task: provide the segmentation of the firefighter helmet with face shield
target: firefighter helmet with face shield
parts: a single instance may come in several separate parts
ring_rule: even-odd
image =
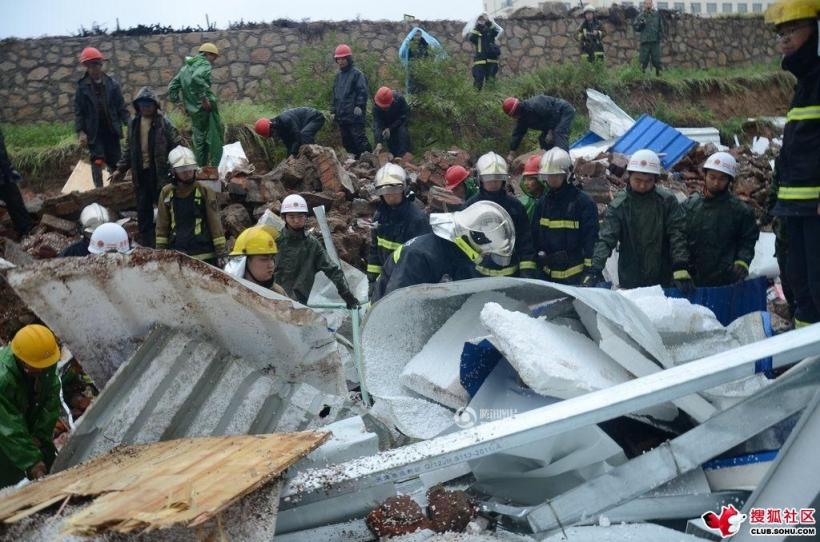
[[[406,172],[402,167],[392,163],[387,163],[378,170],[375,177],[375,186],[377,195],[382,196],[387,194],[404,193],[406,184]]]
[[[480,262],[483,256],[488,255],[498,265],[507,266],[511,260],[515,243],[515,230],[511,217],[503,207],[493,201],[479,201],[463,210],[453,213],[435,213],[430,216],[430,223],[434,234],[457,244],[476,263]]]

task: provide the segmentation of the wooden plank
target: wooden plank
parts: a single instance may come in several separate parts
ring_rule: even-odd
[[[61,190],[61,193],[66,194],[73,192],[83,192],[95,189],[93,182],[91,164],[80,159],[76,165],[67,181]],[[103,186],[110,184],[110,175],[108,172],[107,167],[103,167]]]
[[[142,530],[162,529],[181,524],[193,527],[208,521],[243,497],[276,479],[287,468],[316,448],[330,436],[328,432],[303,432],[271,435],[248,435],[175,440],[146,445],[120,447],[105,455],[53,476],[27,486],[0,502],[0,519],[8,523],[20,520],[47,506],[59,502],[69,496],[97,496],[89,505],[65,520],[65,534],[91,535],[108,531],[126,533]]]

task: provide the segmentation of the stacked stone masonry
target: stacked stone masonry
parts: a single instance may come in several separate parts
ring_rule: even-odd
[[[321,22],[296,24],[292,27],[144,36],[59,37],[21,40],[9,39],[0,42],[0,122],[66,121],[72,119],[72,103],[76,81],[83,75],[77,59],[82,47],[98,47],[110,61],[107,71],[120,81],[127,101],[141,86],[150,85],[164,95],[168,83],[187,55],[192,55],[203,41],[213,41],[224,53],[213,73],[214,88],[223,100],[254,99],[272,71],[288,77],[302,48],[314,46],[325,36],[335,36],[340,42],[349,41],[368,45],[371,53],[379,53],[385,62],[396,62],[400,42],[413,25],[397,22],[348,21],[336,23]],[[668,37],[663,46],[663,62],[668,66],[701,68],[772,62],[776,55],[774,40],[760,17],[700,18],[686,15],[670,20]],[[579,53],[574,34],[581,19],[571,18],[550,19],[534,18],[499,20],[506,31],[501,39],[501,75],[524,72],[556,63],[579,61]],[[449,54],[464,60],[466,78],[473,47],[460,36],[464,23],[456,21],[415,22],[439,39]],[[605,22],[607,61],[612,64],[627,64],[637,54],[637,37],[628,22],[617,28]],[[330,51],[327,64],[332,68]]]

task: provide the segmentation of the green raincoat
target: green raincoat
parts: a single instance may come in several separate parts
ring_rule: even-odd
[[[218,110],[216,97],[211,90],[211,65],[201,53],[193,57],[186,58],[185,63],[169,85],[169,98],[172,103],[183,103],[191,118],[193,151],[200,166],[210,165],[217,166],[221,158],[223,143],[223,128]],[[211,112],[205,111],[202,107],[202,97],[207,98],[211,105]]]

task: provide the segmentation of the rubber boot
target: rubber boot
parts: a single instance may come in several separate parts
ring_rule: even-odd
[[[91,166],[92,175],[92,179],[95,187],[99,188],[103,186],[103,179],[102,168],[103,160],[94,160]]]

